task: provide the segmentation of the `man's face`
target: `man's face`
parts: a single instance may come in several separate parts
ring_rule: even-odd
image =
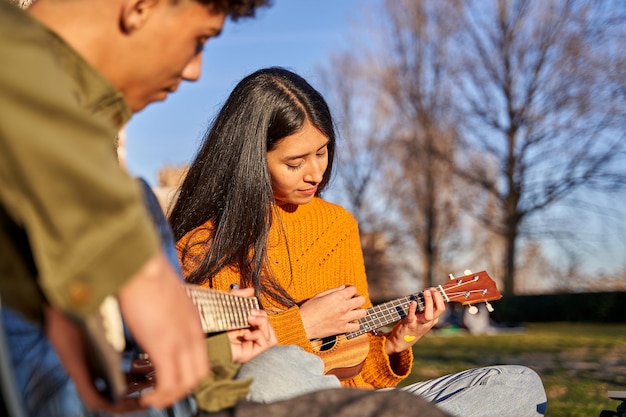
[[[116,85],[124,95],[127,103],[134,112],[139,111],[151,102],[164,100],[168,94],[175,91],[183,80],[195,81],[199,78],[201,70],[202,47],[206,41],[220,34],[226,17],[224,13],[215,13],[211,7],[194,1],[184,0],[175,5],[166,0],[162,0],[151,11],[142,28],[129,36],[128,48],[124,55],[128,61],[124,74]]]

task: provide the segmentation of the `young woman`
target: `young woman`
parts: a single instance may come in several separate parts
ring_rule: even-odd
[[[335,150],[335,135],[332,117],[324,98],[300,76],[282,68],[267,68],[249,75],[236,86],[209,129],[203,144],[184,181],[170,217],[184,274],[188,281],[223,290],[234,284],[253,288],[269,315],[280,344],[295,344],[328,360],[330,355],[338,356],[339,346],[329,352],[320,348],[331,336],[359,330],[358,320],[365,315],[365,308],[371,307],[356,221],[346,210],[320,198],[331,176]],[[408,390],[436,402],[453,415],[541,416],[546,399],[540,379],[531,369],[515,366],[502,366],[472,370],[411,386]],[[437,321],[446,308],[438,291],[424,290],[424,311],[416,314],[416,303],[411,303],[408,314],[387,334],[366,334],[369,345],[361,359],[356,351],[342,356],[357,362],[337,369],[345,387],[382,388],[393,387],[410,374],[413,360],[412,347]]]

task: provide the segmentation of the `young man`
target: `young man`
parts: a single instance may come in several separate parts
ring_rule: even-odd
[[[23,317],[41,324],[49,313],[48,325],[67,315],[80,322],[94,312],[107,295],[116,295],[129,330],[151,358],[159,379],[154,389],[141,397],[140,405],[162,408],[187,395],[210,370],[197,311],[185,293],[174,270],[167,261],[143,203],[142,188],[119,167],[114,148],[114,137],[131,115],[154,101],[163,100],[185,80],[193,81],[199,79],[203,44],[220,34],[226,17],[253,15],[256,8],[268,0],[195,1],[187,0],[94,0],[84,1],[38,0],[25,12],[5,0],[0,0],[0,55],[4,64],[0,67],[0,100],[3,111],[0,117],[0,226],[0,291],[5,306]],[[57,333],[50,334],[62,344],[70,339]]]

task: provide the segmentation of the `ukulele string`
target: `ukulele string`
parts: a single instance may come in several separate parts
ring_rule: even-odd
[[[397,300],[375,306],[369,309],[367,315],[363,318],[359,320],[360,330],[345,334],[350,338],[375,330],[395,321],[403,319],[407,314],[410,301],[417,301],[417,311],[422,312],[425,308],[423,293],[420,292]],[[451,292],[447,291],[446,293],[449,300],[464,299],[470,298],[475,293],[480,293],[484,295],[487,289],[478,289],[476,290],[471,290]],[[318,340],[323,340],[319,347],[323,348],[336,343],[336,340],[323,341],[325,339],[315,339]],[[466,282],[460,281],[454,286],[457,287],[473,283],[476,279],[472,281]]]
[[[417,311],[422,312],[425,308],[422,292],[385,303],[369,308],[366,316],[359,320],[360,327],[359,330],[345,334],[347,338],[352,338],[377,329],[383,327],[388,324],[403,319],[407,315],[410,301],[417,301]],[[324,341],[324,337],[313,341],[323,341],[320,345],[321,350],[326,347],[334,345],[337,340]]]

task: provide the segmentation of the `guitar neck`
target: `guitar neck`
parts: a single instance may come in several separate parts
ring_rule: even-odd
[[[188,294],[198,309],[203,329],[205,333],[211,333],[244,328],[249,327],[248,319],[251,309],[259,309],[258,299],[251,297],[244,297],[231,294],[197,286],[187,284],[185,287]]]

